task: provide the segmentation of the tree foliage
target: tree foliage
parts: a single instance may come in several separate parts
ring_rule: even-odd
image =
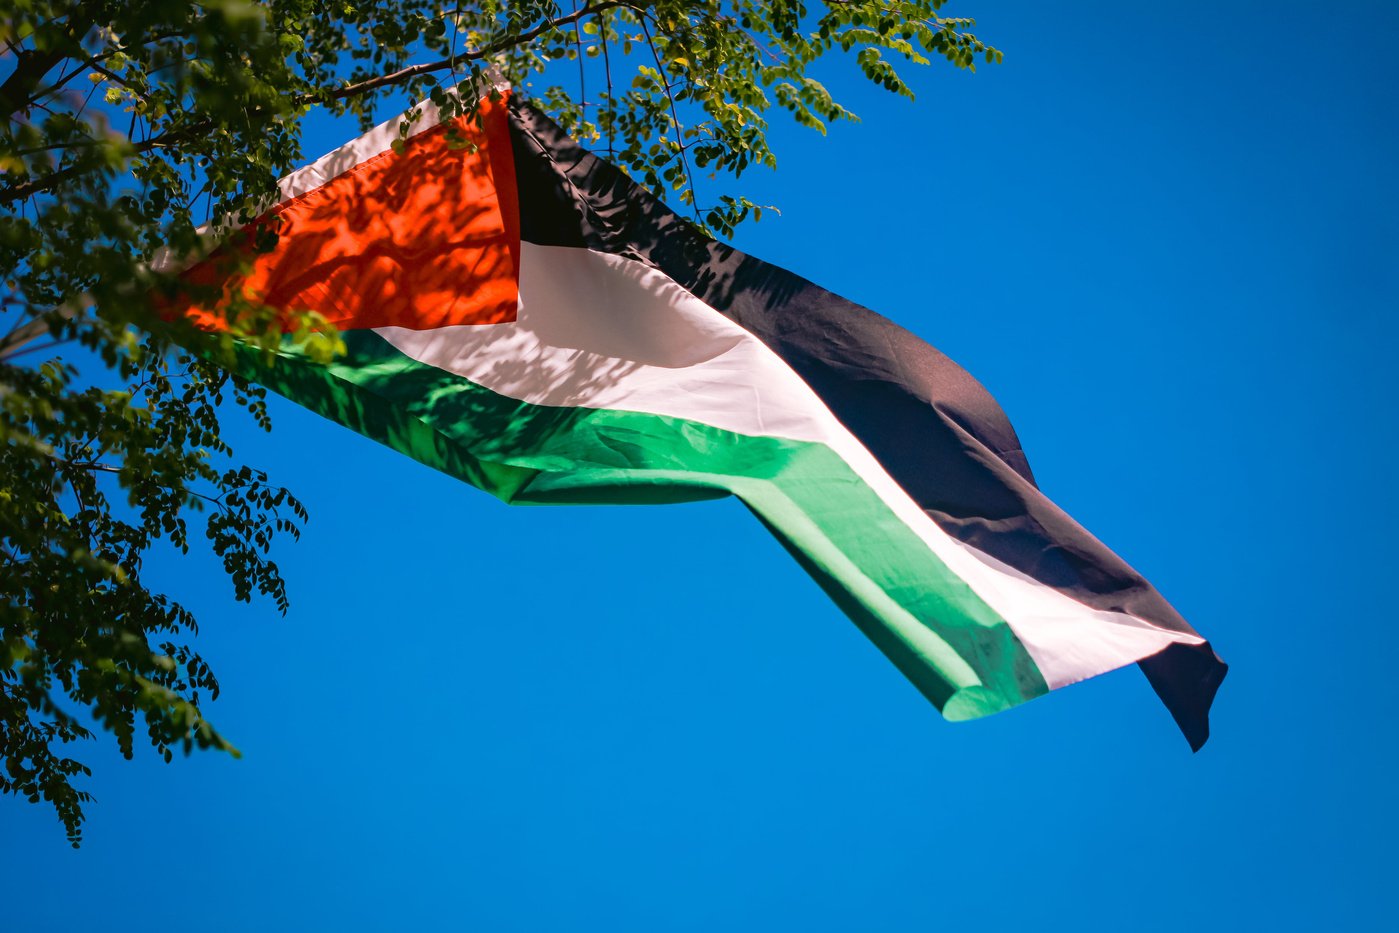
[[[577,135],[719,236],[762,211],[743,196],[723,192],[702,203],[695,173],[735,180],[751,167],[777,165],[766,135],[774,111],[823,133],[829,122],[854,118],[813,74],[824,57],[838,52],[879,87],[913,97],[895,65],[943,59],[964,70],[1001,56],[970,33],[971,20],[940,17],[943,0],[635,0],[492,0],[458,3],[435,0],[9,0],[0,22],[0,206],[0,597],[0,790],[51,803],[76,846],[88,796],[74,781],[89,770],[64,752],[69,742],[92,737],[91,721],[112,733],[128,758],[145,738],[168,760],[176,748],[234,749],[203,716],[219,682],[189,642],[197,621],[174,597],[146,586],[142,564],[157,544],[186,551],[201,534],[222,562],[240,601],[263,595],[284,613],[287,590],[268,549],[279,535],[296,536],[308,515],[294,496],[235,459],[219,428],[230,398],[269,429],[262,392],[219,366],[233,340],[267,347],[292,338],[327,360],[340,348],[334,332],[311,312],[288,324],[243,295],[225,304],[226,327],[213,335],[160,315],[161,299],[174,285],[154,257],[197,253],[201,226],[237,227],[302,157],[302,118],[315,107],[369,126],[393,99],[427,99],[471,113],[484,70],[495,69]]]

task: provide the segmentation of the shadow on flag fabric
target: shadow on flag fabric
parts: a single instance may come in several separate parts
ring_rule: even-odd
[[[1150,584],[1040,493],[1008,418],[976,379],[902,327],[786,271],[710,240],[615,168],[582,148],[539,111],[507,93],[484,107],[481,121],[440,122],[431,106],[396,150],[400,120],[391,121],[281,181],[282,200],[258,220],[279,234],[272,251],[249,256],[234,286],[278,309],[316,309],[340,328],[349,352],[329,365],[314,364],[289,345],[271,362],[257,350],[240,351],[241,374],[337,422],[514,504],[669,503],[733,495],[745,504],[891,661],[950,721],[977,718],[1132,662],[1140,665],[1194,749],[1208,737],[1208,710],[1227,667]],[[185,274],[212,284],[230,267],[217,252]]]

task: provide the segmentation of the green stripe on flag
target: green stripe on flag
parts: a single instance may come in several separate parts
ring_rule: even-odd
[[[734,494],[763,521],[867,635],[950,720],[968,719],[992,713],[1048,692],[1047,684],[1008,624],[955,575],[840,457],[824,444],[739,434],[675,417],[607,409],[541,406],[505,397],[453,374],[411,359],[369,330],[344,333],[348,355],[330,366],[320,366],[289,350],[269,369],[257,350],[240,352],[242,374],[322,415],[514,504],[656,503],[686,501]]]

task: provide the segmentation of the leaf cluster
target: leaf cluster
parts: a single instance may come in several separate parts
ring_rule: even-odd
[[[697,224],[714,234],[728,237],[743,220],[761,218],[761,208],[742,196],[722,193],[701,204],[696,193],[695,173],[737,178],[752,167],[776,168],[777,159],[768,142],[769,114],[776,108],[800,124],[825,134],[829,122],[858,119],[812,73],[828,54],[849,55],[867,80],[912,100],[914,94],[894,62],[926,66],[934,57],[974,72],[977,61],[998,62],[1003,54],[971,33],[972,19],[940,17],[943,0],[831,0],[816,4],[770,0],[661,0],[651,3],[596,3],[584,8],[595,11],[568,29],[556,29],[526,46],[508,47],[499,64],[516,86],[531,87],[536,76],[551,80],[535,95],[572,135],[605,149],[608,157],[658,194],[692,210]],[[474,35],[489,36],[489,7],[483,6],[466,20]],[[576,82],[558,64],[577,60]]]

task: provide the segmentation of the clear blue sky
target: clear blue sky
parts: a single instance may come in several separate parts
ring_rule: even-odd
[[[1392,922],[1399,691],[1393,598],[1399,261],[1399,7],[1389,2],[1316,4],[963,3],[1007,60],[972,76],[937,67],[919,75],[917,105],[832,79],[865,121],[822,137],[780,126],[781,169],[744,189],[784,213],[740,233],[738,245],[886,314],[924,336],[980,377],[1009,411],[1045,491],[1150,577],[1231,663],[1207,748],[1193,756],[1135,668],[1118,672],[977,723],[945,724],[735,502],[646,509],[514,509],[282,403],[273,436],[237,427],[242,454],[303,494],[313,514],[304,542],[280,551],[293,590],[290,616],[237,606],[212,561],[163,561],[159,575],[204,618],[203,645],[226,689],[211,713],[247,755],[123,763],[109,742],[82,751],[95,768],[86,845],[70,851],[50,811],[0,798],[0,929],[764,931],[1366,929]],[[351,130],[323,128],[307,155],[336,146]]]

